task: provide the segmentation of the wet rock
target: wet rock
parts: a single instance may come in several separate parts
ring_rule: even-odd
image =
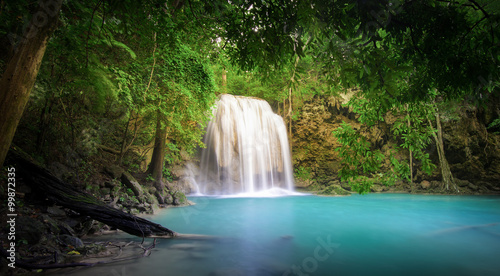
[[[74,248],[80,248],[84,247],[84,245],[82,241],[78,238],[73,236],[67,235],[58,235],[59,239],[63,244],[67,246],[71,246]]]
[[[181,200],[178,198],[174,198],[173,202],[173,206],[174,205],[178,206],[182,204]]]
[[[124,185],[132,190],[135,196],[139,197],[143,195],[143,191],[142,187],[138,182],[131,174],[127,172],[123,172],[122,177],[121,175],[121,180]]]
[[[431,183],[429,181],[425,180],[421,182],[420,185],[422,189],[429,189],[431,187]]]

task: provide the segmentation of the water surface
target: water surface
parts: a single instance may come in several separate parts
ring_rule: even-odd
[[[189,198],[198,205],[188,207],[164,209],[153,220],[180,233],[193,233],[219,236],[219,239],[208,241],[160,240],[151,256],[131,262],[73,271],[75,275],[247,275],[500,275],[500,196],[441,196],[394,194],[371,194],[363,196],[336,197],[296,196],[268,198],[225,198],[195,197]],[[124,234],[123,239],[137,239]]]

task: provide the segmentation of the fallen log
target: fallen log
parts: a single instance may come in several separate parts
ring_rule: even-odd
[[[33,160],[30,156],[14,146],[12,146],[7,157],[6,165],[15,167],[16,177],[23,179],[25,183],[30,186],[32,190],[47,197],[51,201],[58,205],[62,206],[118,229],[130,234],[141,237],[170,238],[183,236],[159,224],[150,221],[143,218],[132,215],[111,207],[100,201],[92,195],[80,191],[59,179],[46,169]]]

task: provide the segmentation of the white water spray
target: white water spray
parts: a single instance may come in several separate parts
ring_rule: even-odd
[[[276,191],[284,190],[278,193],[293,192],[293,175],[290,152],[287,135],[286,127],[282,118],[273,112],[269,104],[261,99],[228,95],[224,94],[220,96],[211,121],[209,122],[204,140],[206,147],[202,152],[198,183],[201,194],[225,195],[261,193],[266,190]]]

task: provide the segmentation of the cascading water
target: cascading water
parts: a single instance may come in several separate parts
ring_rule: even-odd
[[[201,193],[205,194],[226,195],[232,195],[242,193],[256,193],[271,189],[278,191],[293,192],[293,176],[291,160],[286,128],[283,119],[273,112],[269,104],[261,99],[223,94],[219,98],[212,120],[209,122],[204,140],[206,147],[202,151],[199,175],[197,182]]]

